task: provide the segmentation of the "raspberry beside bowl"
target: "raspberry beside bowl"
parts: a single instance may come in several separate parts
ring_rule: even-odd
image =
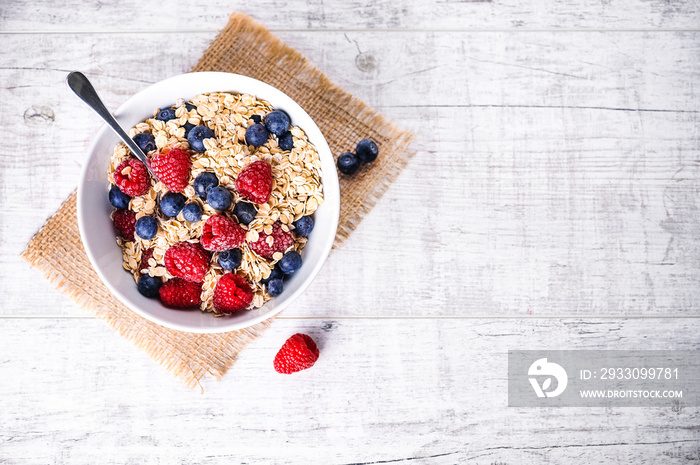
[[[321,132],[306,112],[288,96],[273,87],[249,77],[226,73],[206,72],[179,75],[157,83],[132,96],[113,114],[125,130],[151,116],[154,109],[169,106],[179,98],[190,99],[198,94],[217,92],[247,93],[269,102],[274,108],[286,111],[295,125],[301,127],[315,146],[321,159],[322,179],[325,200],[314,213],[315,226],[302,253],[305,265],[285,283],[285,291],[259,308],[220,318],[197,310],[175,310],[164,307],[158,300],[148,299],[139,293],[131,275],[122,268],[122,251],[116,243],[110,215],[112,209],[107,196],[107,172],[113,147],[119,140],[106,125],[99,130],[88,151],[88,158],[82,171],[77,196],[77,211],[81,237],[87,254],[97,273],[110,290],[125,305],[151,321],[173,329],[198,333],[212,333],[236,330],[255,324],[272,316],[284,309],[305,290],[321,268],[333,244],[338,223],[340,199],[338,181],[332,154]]]

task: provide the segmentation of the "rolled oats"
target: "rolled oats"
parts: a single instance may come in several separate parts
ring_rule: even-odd
[[[250,224],[242,227],[247,230],[246,241],[241,247],[242,261],[236,272],[246,278],[255,293],[250,308],[258,308],[272,298],[259,280],[269,277],[272,268],[284,255],[280,252],[275,252],[271,261],[258,256],[248,247],[247,242],[256,242],[262,232],[270,235],[274,222],[280,221],[285,231],[293,230],[292,223],[305,215],[312,215],[323,200],[320,157],[302,129],[294,126],[290,130],[294,141],[292,150],[285,152],[280,149],[275,136],[271,135],[265,145],[255,148],[245,143],[245,131],[253,122],[252,115],[263,116],[273,110],[269,103],[247,94],[212,93],[195,96],[190,103],[197,108],[188,109],[183,98],[177,101],[175,107],[175,119],[165,122],[153,118],[137,124],[129,132],[130,138],[139,133],[150,133],[154,138],[158,150],[167,147],[189,149],[183,124],[206,125],[214,132],[215,137],[204,140],[205,153],[190,152],[192,159],[189,184],[183,193],[189,202],[195,202],[202,206],[203,214],[200,221],[193,223],[186,222],[181,213],[175,218],[164,217],[156,206],[159,196],[167,192],[167,188],[160,182],[155,183],[146,194],[131,199],[129,207],[139,218],[145,215],[153,215],[159,220],[160,228],[156,237],[150,240],[143,240],[136,235],[134,241],[116,240],[123,252],[123,266],[137,280],[142,273],[172,279],[164,264],[165,251],[172,245],[180,241],[199,242],[205,222],[209,217],[218,213],[196,195],[192,184],[195,177],[205,171],[213,172],[218,177],[220,185],[232,192],[234,204],[242,199],[236,191],[235,182],[239,173],[252,162],[262,160],[272,165],[273,187],[269,199],[265,204],[257,205],[258,213]],[[218,264],[215,252],[203,281],[201,310],[213,312],[212,297],[217,281],[226,272]],[[108,174],[110,182],[117,166],[131,155],[125,144],[120,143],[114,147]],[[307,238],[294,235],[294,243],[290,250],[302,251]],[[142,253],[149,248],[153,248],[153,257],[141,265]],[[269,235],[266,240],[270,246],[275,240]]]

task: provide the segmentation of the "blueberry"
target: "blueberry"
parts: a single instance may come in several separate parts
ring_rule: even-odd
[[[246,202],[238,202],[234,207],[233,213],[238,219],[239,223],[246,225],[253,221],[257,214],[257,210],[253,204]]]
[[[191,149],[197,152],[202,153],[206,150],[203,143],[203,139],[213,138],[214,134],[212,130],[206,126],[199,125],[201,126],[196,126],[190,129],[187,136],[187,139]]]
[[[219,186],[211,188],[207,192],[207,201],[210,206],[216,210],[222,211],[227,210],[230,206],[232,202],[232,196],[230,192],[224,187]]]
[[[161,196],[160,202],[160,206],[162,211],[166,216],[173,217],[177,216],[179,212],[183,209],[186,201],[186,197],[182,194],[178,193],[169,192]]]
[[[301,255],[295,251],[291,251],[286,253],[278,263],[280,270],[285,274],[289,275],[294,273],[300,268],[302,264],[302,260]]]
[[[273,267],[270,274],[265,280],[265,278],[261,279],[260,283],[263,284],[267,284],[271,281],[275,279],[281,279],[284,277],[284,273],[280,271],[279,267]]]
[[[279,295],[283,292],[284,288],[283,280],[278,278],[279,279],[274,279],[269,281],[267,285],[267,290],[270,295],[274,297]]]
[[[289,131],[290,127],[290,119],[288,115],[284,112],[280,110],[275,110],[270,113],[265,117],[264,122],[265,126],[269,132],[274,134],[280,136]]]
[[[113,185],[110,190],[108,195],[111,205],[119,209],[126,209],[128,208],[131,197],[124,193],[115,185]]]
[[[135,226],[135,231],[138,236],[143,239],[147,240],[151,239],[156,236],[158,229],[158,222],[155,217],[147,216],[143,216],[136,221]]]
[[[314,227],[314,219],[310,216],[303,216],[298,220],[293,223],[294,225],[296,234],[302,236],[306,237],[310,234]]]
[[[258,124],[262,122],[262,118],[261,116],[256,114],[257,115],[252,115],[251,118],[255,124]]]
[[[157,113],[156,118],[157,120],[166,121],[176,118],[175,110],[171,109],[162,109]]]
[[[132,138],[143,152],[146,153],[157,149],[154,138],[151,134],[145,133],[139,133]]]
[[[191,123],[187,122],[186,121],[182,127],[185,129],[184,136],[186,139],[191,129],[195,127],[196,126]]]
[[[257,123],[249,127],[246,131],[245,138],[248,145],[252,145],[256,147],[263,145],[267,140],[269,136],[267,129],[261,124]]]
[[[377,158],[378,154],[378,148],[375,142],[370,139],[364,139],[357,144],[356,151],[357,156],[361,163],[371,163]]]
[[[143,216],[136,221],[136,225],[134,227],[137,236],[138,236],[142,239],[153,239],[158,232],[158,220],[150,216]]]
[[[358,157],[354,154],[350,152],[345,152],[339,156],[337,160],[337,164],[338,170],[342,173],[347,175],[351,175],[355,173],[359,168],[360,164]]]
[[[152,298],[159,295],[159,290],[162,285],[162,278],[158,277],[157,276],[153,277],[147,274],[142,274],[139,279],[137,287],[139,292],[146,297]]]
[[[190,103],[186,103],[185,106],[187,111],[189,112],[193,110],[196,110],[197,108],[196,106]]]
[[[221,252],[219,252],[218,257],[218,262],[221,267],[227,270],[233,270],[239,267],[242,261],[242,253],[240,249],[236,248]]]
[[[292,132],[287,132],[281,136],[279,136],[278,145],[282,151],[291,151],[293,148],[293,137],[291,133]]]
[[[219,185],[219,181],[217,177],[214,173],[208,172],[203,172],[196,177],[194,181],[194,187],[195,191],[200,198],[205,199],[207,198],[207,191],[210,189]]]
[[[193,223],[201,220],[202,215],[203,211],[202,207],[196,203],[188,203],[183,207],[182,212],[184,219],[189,222]]]

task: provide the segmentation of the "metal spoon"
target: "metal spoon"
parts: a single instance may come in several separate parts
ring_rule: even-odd
[[[129,148],[132,154],[144,164],[153,178],[157,181],[159,180],[151,168],[149,159],[135,142],[126,133],[107,109],[101,100],[90,82],[85,75],[80,72],[74,71],[67,76],[67,82],[72,91],[100,116],[107,124]]]

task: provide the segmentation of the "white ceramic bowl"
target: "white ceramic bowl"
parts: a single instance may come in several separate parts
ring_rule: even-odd
[[[291,118],[293,125],[301,127],[318,150],[322,166],[322,178],[325,201],[314,214],[315,226],[302,253],[303,265],[285,284],[285,291],[259,309],[239,312],[222,318],[214,318],[212,314],[194,310],[175,310],[164,307],[157,299],[148,299],[139,293],[131,275],[122,268],[122,251],[115,241],[115,234],[110,217],[112,210],[107,194],[108,184],[107,173],[113,148],[120,140],[106,125],[100,129],[90,147],[87,159],[81,174],[77,198],[77,212],[80,231],[85,250],[98,275],[116,297],[127,306],[147,319],[173,329],[198,333],[215,333],[240,329],[262,321],[283,310],[302,294],[321,268],[333,244],[338,223],[340,198],[338,180],[331,151],[319,128],[305,111],[287,95],[269,85],[248,77],[227,73],[205,72],[179,75],[154,84],[131,97],[113,115],[125,130],[153,115],[154,109],[171,106],[178,98],[190,99],[198,94],[214,92],[248,93],[267,101],[274,107],[286,111]]]

